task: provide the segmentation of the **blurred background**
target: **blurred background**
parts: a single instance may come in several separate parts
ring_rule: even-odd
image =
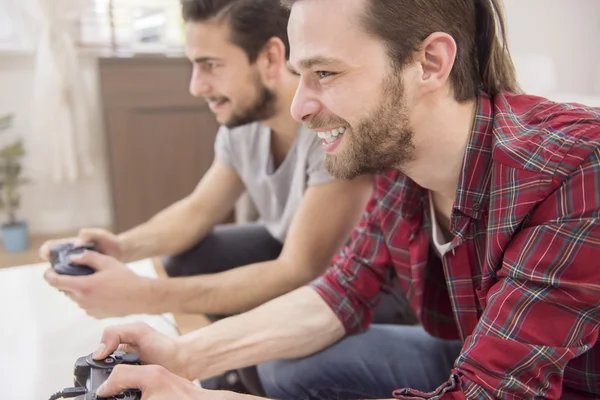
[[[191,66],[185,58],[183,28],[177,0],[0,0],[0,160],[3,236],[0,252],[0,267],[38,262],[36,249],[43,240],[73,234],[81,227],[106,227],[118,233],[144,221],[166,206],[187,195],[211,164],[217,124],[204,103],[191,97],[187,89]],[[521,84],[526,91],[561,101],[574,101],[600,107],[600,0],[504,0],[510,45]],[[237,219],[244,218],[244,211],[238,210]]]

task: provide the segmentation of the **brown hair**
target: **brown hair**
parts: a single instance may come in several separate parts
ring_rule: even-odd
[[[281,39],[286,48],[286,59],[289,58],[289,44],[287,32],[287,25],[289,17],[289,9],[283,7],[278,0],[181,0],[182,15],[185,22],[201,22],[213,20],[220,22],[225,21],[229,23],[231,37],[230,41],[245,51],[251,63],[255,61],[267,42],[274,37]]]
[[[419,50],[423,41],[434,32],[445,32],[453,37],[457,45],[457,54],[450,78],[456,100],[463,101],[473,98],[480,89],[492,95],[504,90],[515,92],[520,91],[512,61],[506,43],[506,30],[500,0],[367,0],[369,5],[361,21],[367,32],[383,40],[386,44],[390,56],[396,67],[401,68],[412,60],[414,53]],[[298,0],[282,0],[283,4],[289,8]]]

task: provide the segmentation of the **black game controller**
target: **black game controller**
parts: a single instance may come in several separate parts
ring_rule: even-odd
[[[137,354],[132,354],[121,351],[116,351],[102,360],[94,360],[91,354],[77,359],[74,369],[74,387],[67,388],[51,396],[50,400],[56,400],[62,398],[74,398],[77,400],[115,400],[119,399],[130,400],[141,400],[141,391],[137,389],[127,389],[116,395],[111,397],[101,397],[96,395],[97,390],[109,377],[114,367],[120,364],[137,365],[142,364]]]
[[[52,247],[50,253],[50,261],[54,269],[58,274],[71,275],[89,275],[95,272],[91,267],[71,262],[70,256],[82,253],[87,250],[94,251],[98,251],[93,244],[87,244],[81,247],[74,247],[74,245],[70,243],[62,243],[64,244],[59,244]]]
[[[113,397],[106,398],[97,396],[96,392],[100,385],[107,380],[114,367],[120,364],[141,365],[139,357],[137,354],[126,353],[121,351],[117,351],[102,360],[93,360],[92,354],[80,358],[76,361],[74,371],[74,384],[76,388],[86,388],[86,393],[75,398],[78,400],[90,400],[113,399],[136,400],[141,399],[141,392],[136,389],[128,389]]]

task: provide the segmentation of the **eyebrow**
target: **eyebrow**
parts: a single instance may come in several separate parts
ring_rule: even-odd
[[[219,61],[219,59],[215,57],[199,57],[194,59],[193,58],[193,62],[198,63],[203,63],[211,61]]]
[[[336,64],[341,64],[342,62],[341,60],[334,58],[322,56],[316,56],[300,60],[298,63],[301,69],[310,69],[316,66],[330,66]],[[293,66],[288,62],[288,68],[294,70]]]

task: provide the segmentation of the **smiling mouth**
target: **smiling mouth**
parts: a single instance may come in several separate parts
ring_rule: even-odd
[[[335,141],[341,137],[345,132],[347,128],[341,127],[339,128],[335,128],[331,130],[319,132],[317,132],[318,137],[327,143],[331,143]]]
[[[212,111],[214,111],[218,109],[224,105],[228,102],[228,100],[224,98],[220,99],[206,99],[207,102],[209,107]]]

